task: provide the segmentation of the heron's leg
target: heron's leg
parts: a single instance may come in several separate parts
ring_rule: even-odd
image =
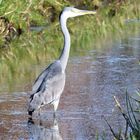
[[[53,102],[54,110],[54,118],[56,118],[56,111],[58,107],[59,101],[59,99],[58,99]]]
[[[39,107],[38,112],[39,120],[41,117],[41,107],[40,109]]]
[[[38,111],[39,123],[41,125],[42,125],[41,116],[41,106]]]
[[[55,118],[54,117],[53,124],[53,128],[58,131],[59,130],[58,125],[57,119]]]
[[[56,118],[56,112],[54,110],[53,117],[54,118]]]
[[[28,120],[28,124],[34,124],[34,122],[31,116],[30,118],[29,116]]]

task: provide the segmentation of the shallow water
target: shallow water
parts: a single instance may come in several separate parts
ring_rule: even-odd
[[[36,140],[47,140],[51,139],[56,140],[91,140],[95,139],[97,134],[101,135],[100,136],[100,140],[104,130],[107,139],[111,139],[112,135],[108,127],[103,118],[103,116],[107,119],[110,124],[116,131],[120,128],[123,128],[124,121],[121,115],[115,106],[113,96],[117,97],[122,105],[123,107],[125,104],[125,92],[127,88],[129,94],[134,95],[135,91],[139,89],[140,81],[140,67],[139,63],[140,59],[140,35],[131,34],[133,35],[122,39],[109,44],[110,45],[104,45],[102,49],[95,48],[91,50],[82,50],[84,53],[84,55],[80,55],[78,51],[74,57],[70,57],[67,69],[67,76],[65,89],[62,95],[57,113],[57,121],[54,122],[52,118],[53,114],[52,107],[50,106],[44,107],[41,112],[41,122],[36,119],[37,115],[35,113],[34,120],[35,124],[28,124],[27,107],[27,100],[29,94],[25,92],[3,93],[0,94],[0,140],[15,140],[19,139],[21,140],[25,139]]]

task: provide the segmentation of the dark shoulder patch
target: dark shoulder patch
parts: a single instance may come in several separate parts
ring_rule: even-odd
[[[34,94],[31,94],[30,98],[30,102],[33,100]]]

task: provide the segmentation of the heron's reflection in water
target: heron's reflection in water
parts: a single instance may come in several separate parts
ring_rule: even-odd
[[[33,121],[28,123],[29,131],[29,136],[31,140],[62,140],[62,138],[59,132],[59,129],[57,120],[56,119],[51,122],[49,121],[50,122],[46,122],[43,124],[44,123],[39,124],[35,124]]]

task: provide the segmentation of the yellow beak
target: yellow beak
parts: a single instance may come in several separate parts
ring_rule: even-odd
[[[83,10],[75,9],[74,11],[77,15],[81,15],[92,14],[96,14],[96,11]]]

